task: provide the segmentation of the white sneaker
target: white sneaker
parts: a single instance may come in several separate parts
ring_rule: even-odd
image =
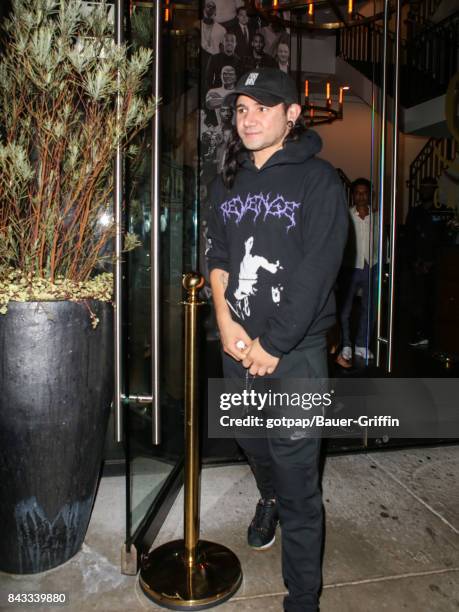
[[[370,360],[374,359],[374,356],[370,349],[368,349],[364,347],[355,346],[355,355],[364,359],[366,359]]]
[[[341,353],[340,353],[343,358],[347,360],[351,360],[352,358],[352,349],[350,346],[346,346],[342,348]]]

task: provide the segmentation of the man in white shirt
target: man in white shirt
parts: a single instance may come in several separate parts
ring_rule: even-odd
[[[223,39],[226,32],[225,28],[216,21],[216,4],[215,0],[206,0],[204,8],[203,18],[201,21],[201,48],[210,55],[214,55],[221,52],[220,46],[223,42]]]
[[[365,359],[374,359],[373,354],[368,347],[370,342],[374,319],[375,305],[369,297],[376,284],[377,262],[377,242],[373,235],[370,211],[371,185],[367,179],[359,178],[352,183],[353,206],[349,210],[351,222],[349,228],[349,236],[340,277],[340,286],[341,300],[340,319],[342,335],[342,349],[336,360],[341,367],[350,367],[353,353],[350,325],[350,321],[354,298],[360,291],[361,302],[356,334],[354,354],[358,357]]]

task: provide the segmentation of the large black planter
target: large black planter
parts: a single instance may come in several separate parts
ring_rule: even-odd
[[[22,574],[41,572],[61,564],[78,552],[84,540],[93,504],[101,462],[112,393],[112,306],[91,300],[88,304],[101,321],[96,329],[92,329],[87,306],[82,303],[56,301],[52,302],[10,303],[7,314],[0,318],[0,571]]]

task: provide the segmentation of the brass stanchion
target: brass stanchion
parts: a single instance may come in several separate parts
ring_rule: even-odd
[[[227,601],[238,589],[242,580],[242,570],[238,559],[234,553],[224,546],[199,539],[199,448],[197,388],[197,307],[202,304],[198,301],[198,291],[204,286],[204,277],[195,273],[188,273],[182,283],[188,294],[185,304],[185,472],[184,501],[184,539],[167,543],[150,552],[140,571],[140,585],[145,594],[160,606],[175,610],[203,610]]]

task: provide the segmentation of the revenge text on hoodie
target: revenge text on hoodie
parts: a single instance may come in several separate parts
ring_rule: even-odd
[[[233,319],[241,324],[252,339],[259,337],[260,344],[270,354],[277,357],[289,352],[307,336],[324,333],[335,321],[335,301],[333,289],[340,266],[348,231],[348,212],[341,180],[332,166],[327,162],[314,156],[321,150],[321,141],[317,133],[309,130],[297,141],[287,141],[282,149],[273,154],[261,169],[257,169],[247,153],[242,158],[232,190],[227,190],[219,177],[213,184],[209,192],[211,209],[208,225],[209,249],[207,254],[210,271],[216,268],[229,272],[228,284],[225,295]]]

